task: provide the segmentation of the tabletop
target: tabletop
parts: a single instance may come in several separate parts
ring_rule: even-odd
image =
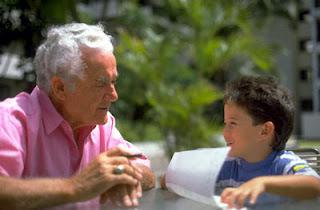
[[[123,208],[111,206],[103,206],[100,210],[122,210],[126,209],[143,210],[219,210],[224,208],[210,206],[205,204],[200,203],[180,196],[174,193],[157,188],[143,193],[143,197],[139,200],[140,206],[133,208]],[[279,203],[265,203],[258,205],[246,207],[249,210],[281,210],[285,209],[296,210],[307,210],[320,209],[320,200],[310,200],[308,201],[299,201]]]

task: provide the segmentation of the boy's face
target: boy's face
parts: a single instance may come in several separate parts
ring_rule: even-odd
[[[261,134],[262,125],[254,125],[253,120],[246,110],[234,103],[229,102],[224,105],[224,121],[225,125],[223,131],[223,133],[227,146],[230,146],[230,150],[229,155],[233,157],[237,157],[242,158],[248,161],[254,161],[256,155],[260,152],[256,150],[260,147],[261,142],[259,141]]]

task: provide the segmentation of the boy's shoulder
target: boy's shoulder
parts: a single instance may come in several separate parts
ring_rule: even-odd
[[[317,175],[316,172],[310,167],[306,161],[302,159],[292,151],[283,150],[276,153],[278,154],[275,157],[273,165],[276,167],[278,167],[282,168],[282,173],[283,175],[290,174],[312,175]]]
[[[281,150],[281,151],[274,152],[275,154],[273,161],[273,164],[282,166],[284,167],[289,164],[293,162],[298,161],[300,162],[302,160],[297,155],[290,151],[285,150]]]
[[[301,158],[293,152],[292,151],[284,150],[280,150],[282,151],[277,151],[275,156],[275,160],[280,161],[288,162],[296,160],[301,160]]]

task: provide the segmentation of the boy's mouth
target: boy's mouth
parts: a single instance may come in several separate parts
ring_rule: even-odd
[[[226,142],[227,147],[228,146],[230,146],[234,143],[228,142]]]

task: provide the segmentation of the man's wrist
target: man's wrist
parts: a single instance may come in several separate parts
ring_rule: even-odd
[[[74,177],[72,178],[62,180],[64,181],[64,190],[66,198],[68,202],[76,202],[81,200],[79,193],[80,192],[79,187],[80,189],[79,184],[75,178]]]

